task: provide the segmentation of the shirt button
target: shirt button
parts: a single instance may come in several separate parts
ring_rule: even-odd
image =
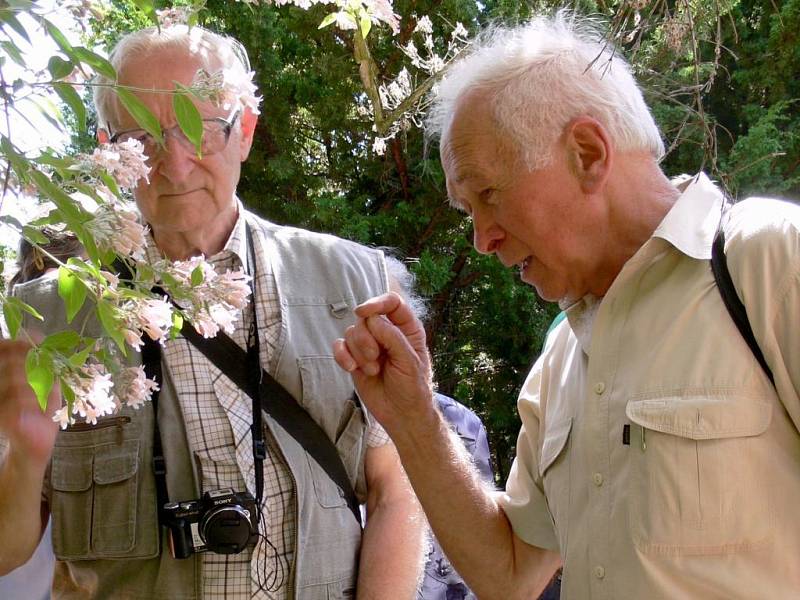
[[[597,472],[595,473],[594,473],[592,478],[595,485],[599,487],[603,484],[604,479],[602,474],[598,472]]]
[[[605,575],[605,569],[601,566],[596,566],[593,570],[595,577],[599,579],[603,579]]]
[[[597,382],[594,387],[594,390],[597,395],[602,395],[605,389],[605,385],[604,382]]]

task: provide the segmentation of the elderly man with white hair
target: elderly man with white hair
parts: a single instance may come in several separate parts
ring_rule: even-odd
[[[429,124],[441,136],[440,149],[451,204],[472,218],[475,248],[512,268],[545,299],[558,302],[566,313],[525,381],[518,403],[522,423],[515,462],[503,493],[486,491],[435,407],[423,328],[397,294],[380,295],[356,309],[359,320],[335,346],[337,360],[353,377],[361,397],[394,440],[409,478],[448,557],[480,598],[535,598],[562,562],[564,598],[791,598],[800,591],[800,515],[795,507],[800,494],[800,355],[796,338],[800,323],[800,206],[756,197],[732,205],[704,174],[673,183],[658,168],[664,149],[656,126],[626,62],[595,25],[563,11],[512,29],[496,29],[479,39],[442,82]],[[712,274],[711,257],[724,258],[753,336],[726,308],[721,291],[729,288]]]
[[[0,473],[0,574],[24,562],[34,549],[51,514],[53,550],[58,561],[52,595],[58,598],[247,599],[413,598],[422,568],[424,524],[391,440],[355,397],[351,379],[334,364],[330,343],[354,322],[353,307],[388,288],[383,253],[335,237],[274,225],[245,210],[236,193],[241,167],[250,150],[259,109],[244,48],[236,41],[201,28],[175,27],[138,31],[123,38],[110,56],[120,85],[127,86],[158,119],[164,134],[163,146],[142,129],[110,87],[96,87],[100,140],[141,142],[151,171],[133,193],[143,220],[151,228],[146,250],[148,261],[206,256],[218,271],[241,268],[252,277],[252,301],[241,313],[225,353],[209,356],[187,331],[162,345],[146,343],[143,362],[161,386],[156,403],[99,419],[96,425],[74,424],[59,432],[50,414],[42,414],[24,378],[26,344],[0,341],[0,433],[9,441]],[[222,79],[223,88],[208,85],[208,99],[197,103],[204,123],[200,153],[177,126],[170,90]],[[53,278],[18,286],[18,295],[47,315],[48,328],[67,327]],[[362,531],[359,504],[365,502],[369,520]],[[78,316],[74,322],[94,332],[97,325]]]

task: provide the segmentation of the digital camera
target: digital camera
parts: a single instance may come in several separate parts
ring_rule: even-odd
[[[171,502],[164,505],[163,515],[164,525],[168,528],[170,548],[173,558],[184,559],[197,552],[212,552],[220,554],[235,554],[240,552],[256,539],[258,531],[257,505],[252,495],[247,492],[235,492],[229,488],[204,492],[202,499],[182,502]]]

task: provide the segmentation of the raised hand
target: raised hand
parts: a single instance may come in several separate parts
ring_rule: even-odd
[[[432,400],[432,378],[430,360],[426,346],[424,328],[408,306],[398,294],[391,292],[371,299],[355,309],[358,321],[345,332],[345,338],[334,341],[334,355],[340,367],[351,373],[359,396],[390,435],[401,430],[403,424],[419,418],[429,418],[435,411]]]
[[[34,393],[27,381],[25,371],[25,360],[30,346],[27,342],[19,341],[0,340],[0,434],[7,438],[11,451],[16,458],[30,463],[32,467],[44,467],[50,458],[59,426],[53,420],[53,415],[59,404],[60,394],[56,385],[50,395],[47,409],[44,413],[39,406]]]

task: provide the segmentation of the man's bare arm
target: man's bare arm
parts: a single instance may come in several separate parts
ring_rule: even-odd
[[[424,563],[424,548],[426,525],[421,509],[406,477],[394,446],[389,443],[382,446],[368,449],[365,467],[368,489],[366,525],[361,549],[357,599],[362,600],[377,600],[391,597],[400,600],[414,598],[419,584]]]
[[[347,331],[345,339],[336,341],[333,351],[340,366],[351,373],[361,398],[393,439],[410,481],[447,556],[479,597],[508,599],[537,597],[561,562],[557,554],[525,543],[515,535],[504,512],[476,474],[460,442],[454,437],[434,406],[430,365],[422,326],[397,294],[387,294],[368,301],[357,309],[358,323]]]

